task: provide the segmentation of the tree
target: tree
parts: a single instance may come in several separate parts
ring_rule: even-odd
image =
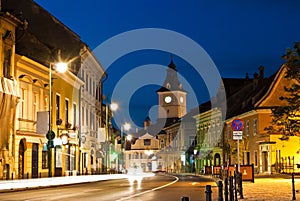
[[[279,97],[283,104],[281,106],[277,106],[272,109],[272,125],[264,130],[271,132],[278,132],[283,134],[282,140],[287,139],[291,136],[299,135],[300,125],[300,42],[296,42],[294,45],[294,49],[289,48],[286,50],[286,54],[281,57],[285,60],[286,73],[285,76],[286,79],[290,80],[291,84],[290,86],[285,86],[284,89],[287,95]]]

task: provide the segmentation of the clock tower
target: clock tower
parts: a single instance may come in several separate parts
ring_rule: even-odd
[[[182,84],[180,83],[178,78],[176,66],[173,61],[173,58],[171,58],[171,61],[168,67],[166,75],[166,78],[162,87],[158,90],[157,89],[159,105],[158,118],[161,119],[178,119],[185,115],[186,113],[186,91],[182,89]]]

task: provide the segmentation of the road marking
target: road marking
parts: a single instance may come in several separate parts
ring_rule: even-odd
[[[172,176],[176,178],[175,179],[174,181],[169,183],[162,186],[157,187],[149,190],[138,193],[127,197],[124,197],[120,199],[116,200],[117,201],[121,201],[133,198],[144,194],[158,190],[166,187],[171,185],[175,183],[179,180],[179,178],[175,176]]]

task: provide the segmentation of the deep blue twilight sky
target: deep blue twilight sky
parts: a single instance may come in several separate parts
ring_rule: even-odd
[[[65,0],[34,0],[81,37],[82,41],[89,45],[92,50],[105,41],[118,34],[135,29],[146,28],[160,28],[174,31],[183,34],[198,43],[209,55],[218,69],[222,77],[244,77],[247,71],[251,78],[261,64],[265,67],[265,76],[269,76],[277,71],[283,62],[281,58],[287,47],[292,47],[295,41],[300,41],[299,11],[300,7],[300,1],[292,0],[230,0],[226,1],[202,0],[190,0],[186,1],[180,0],[126,0],[113,0],[109,1],[87,0],[83,1]],[[170,61],[170,53],[150,50],[131,53],[117,60],[108,70],[109,78],[104,84],[104,92],[110,96],[118,80],[131,69],[141,65],[152,64],[168,65]],[[148,85],[140,88],[131,96],[130,105],[130,115],[136,125],[141,126],[151,106],[157,105],[157,99],[156,90],[160,87],[155,85]],[[180,74],[186,79],[196,93],[198,104],[208,100],[209,96],[200,76],[195,73],[183,59],[174,55],[174,61]],[[188,104],[188,109],[196,107],[195,103]]]

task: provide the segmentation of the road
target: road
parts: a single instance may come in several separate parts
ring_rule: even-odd
[[[104,181],[87,183],[62,186],[33,189],[21,191],[9,192],[4,192],[0,194],[0,200],[5,201],[49,201],[53,200],[68,201],[100,201],[128,201],[132,200],[137,201],[141,200],[144,201],[153,201],[157,200],[161,201],[180,200],[184,196],[189,197],[190,201],[205,201],[205,185],[212,185],[213,195],[213,200],[217,200],[217,188],[215,183],[213,180],[202,177],[190,175],[155,175],[157,176],[143,178],[140,183],[136,180],[132,181],[125,179],[121,179]]]

